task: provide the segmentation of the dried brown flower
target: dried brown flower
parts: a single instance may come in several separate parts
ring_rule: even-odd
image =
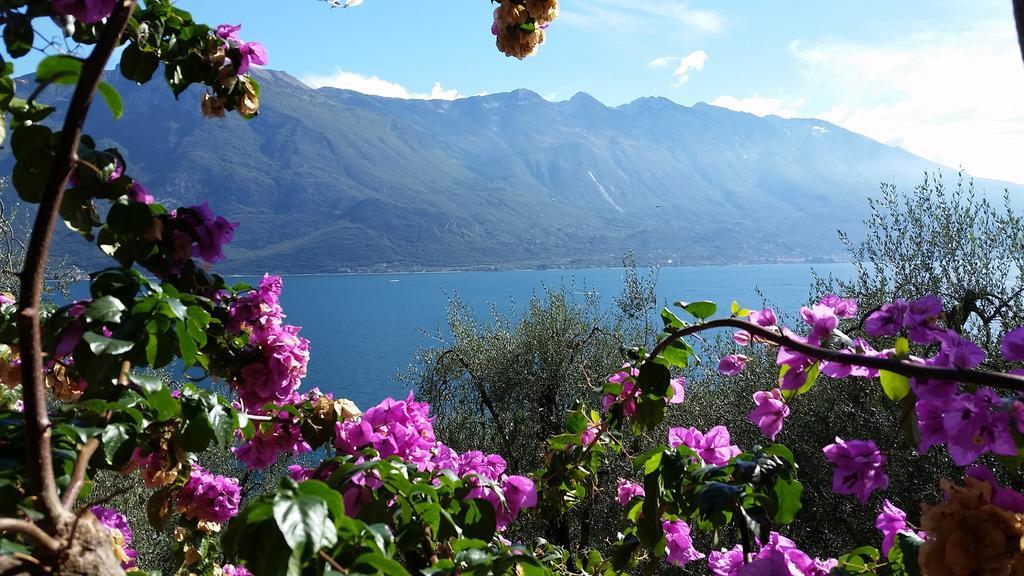
[[[1022,545],[1024,534],[1024,514],[1010,512],[991,504],[992,488],[988,482],[968,477],[963,487],[953,485],[943,480],[943,488],[949,496],[945,502],[932,506],[923,506],[922,526],[928,536],[920,551],[919,562],[924,573],[934,576],[1024,575],[1024,555]]]
[[[558,18],[559,14],[559,8],[557,0],[525,0],[525,7],[532,18],[536,21],[538,25],[546,24],[552,22]]]
[[[533,54],[539,45],[543,43],[544,39],[544,31],[539,29],[532,31],[528,31],[516,28],[505,30],[499,30],[496,41],[497,48],[507,56],[514,57],[520,60]]]
[[[206,93],[202,96],[201,104],[201,108],[203,116],[209,118],[221,118],[225,117],[225,110],[223,102],[219,97]]]

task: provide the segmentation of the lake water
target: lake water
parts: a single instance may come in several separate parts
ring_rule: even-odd
[[[449,294],[456,294],[486,320],[490,303],[507,312],[511,300],[522,310],[534,292],[539,293],[544,287],[565,285],[580,293],[596,291],[604,305],[610,306],[622,287],[623,269],[568,270],[301,276],[285,276],[282,303],[290,324],[302,325],[302,335],[311,341],[311,359],[303,388],[316,387],[350,399],[365,408],[388,396],[405,396],[409,388],[395,376],[409,365],[416,350],[437,343],[420,331],[434,333],[437,325],[444,329]],[[713,300],[724,310],[734,298],[747,307],[760,306],[761,299],[756,292],[758,288],[777,309],[792,313],[808,299],[812,269],[821,275],[850,276],[853,267],[847,264],[786,264],[774,265],[678,267],[660,269],[656,291],[660,302]]]

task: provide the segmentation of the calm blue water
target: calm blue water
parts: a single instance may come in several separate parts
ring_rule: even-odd
[[[438,324],[444,329],[449,294],[456,294],[476,311],[481,319],[489,319],[488,306],[495,303],[501,311],[509,311],[510,298],[522,311],[533,293],[542,291],[544,286],[572,286],[577,291],[597,291],[604,305],[610,306],[622,288],[622,269],[574,270],[373,275],[285,276],[282,303],[288,317],[287,322],[302,326],[302,335],[311,341],[311,360],[303,388],[317,387],[351,399],[364,408],[388,396],[407,395],[408,388],[395,375],[409,365],[417,348],[435,345],[435,341],[421,333],[421,329],[433,334]],[[678,300],[711,300],[726,308],[734,298],[749,308],[762,303],[754,288],[759,288],[774,306],[793,313],[808,297],[812,266],[802,264],[722,266],[661,268],[656,289],[660,302],[669,303]],[[848,277],[853,268],[846,264],[819,264],[812,267],[820,274]]]
[[[311,358],[303,388],[318,387],[339,397],[348,397],[365,409],[388,396],[406,396],[410,388],[395,377],[412,363],[416,349],[438,345],[436,341],[425,334],[435,334],[439,326],[445,335],[449,295],[456,295],[484,321],[490,319],[489,308],[492,304],[508,316],[513,301],[518,311],[525,309],[533,293],[541,294],[545,286],[557,288],[563,286],[576,293],[597,292],[603,305],[611,307],[623,284],[623,269],[568,270],[301,276],[284,276],[282,303],[288,323],[302,326],[302,335],[311,341]],[[819,275],[846,278],[852,274],[851,264],[779,264],[765,265],[678,267],[660,269],[656,291],[662,306],[676,301],[712,300],[724,312],[733,299],[750,308],[761,305],[760,290],[776,310],[793,314],[808,298],[813,268]],[[73,290],[73,298],[87,298],[88,287],[82,284]],[[255,284],[260,277],[245,277],[237,280]]]

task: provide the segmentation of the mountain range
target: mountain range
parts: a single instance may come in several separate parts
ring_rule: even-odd
[[[111,72],[108,76],[124,97],[125,115],[117,121],[97,102],[86,128],[103,145],[115,145],[123,151],[131,174],[168,206],[209,202],[214,211],[240,223],[221,272],[325,273],[330,272],[604,266],[617,264],[631,250],[641,263],[689,264],[836,260],[845,257],[836,229],[861,237],[868,197],[878,193],[880,181],[912,188],[937,164],[820,120],[761,117],[704,104],[687,107],[657,96],[610,108],[584,92],[562,102],[550,102],[527,89],[448,101],[392,99],[332,88],[313,89],[283,71],[257,70],[262,104],[258,119],[203,119],[196,91],[185,92],[179,101],[158,81],[139,87]],[[83,241],[62,235],[59,250],[78,253]],[[1013,184],[979,180],[980,188],[995,193]]]

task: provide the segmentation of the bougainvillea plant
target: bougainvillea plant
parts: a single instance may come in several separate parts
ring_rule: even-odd
[[[120,48],[120,74],[142,84],[159,73],[177,97],[198,84],[203,114],[215,118],[232,111],[253,119],[259,111],[259,86],[246,72],[269,61],[263,46],[242,39],[240,25],[202,25],[168,0],[26,0],[0,2],[5,50],[13,61],[32,51],[37,24],[53,21],[90,55],[50,54],[38,64],[30,93],[14,82],[14,62],[5,62],[0,82],[0,104],[15,162],[11,179],[22,200],[39,205],[17,294],[0,297],[0,379],[23,396],[0,407],[0,571],[6,574],[114,574],[137,571],[140,562],[125,514],[88,498],[97,471],[135,475],[154,491],[146,505],[148,521],[159,530],[174,520],[172,546],[183,574],[611,574],[668,564],[705,563],[715,575],[860,573],[885,574],[1008,574],[1023,571],[1024,495],[999,484],[991,471],[973,464],[989,452],[1019,463],[1024,434],[1024,376],[979,370],[985,352],[943,325],[943,303],[934,297],[894,302],[861,316],[854,301],[832,296],[799,311],[805,330],[780,327],[774,311],[733,308],[721,319],[711,302],[677,303],[690,322],[665,309],[665,330],[652,350],[631,349],[628,363],[602,383],[603,404],[567,413],[565,431],[548,439],[543,468],[528,475],[510,474],[500,454],[457,453],[435,438],[428,406],[412,398],[387,400],[362,412],[350,402],[302,386],[312,347],[280,307],[281,278],[267,276],[256,286],[231,286],[208,268],[222,259],[237,226],[205,204],[168,208],[157,201],[161,193],[132,178],[127,159],[81,132],[96,93],[119,117],[122,99],[104,79],[110,58]],[[773,441],[820,375],[877,381],[891,399],[913,411],[920,450],[943,445],[957,464],[969,467],[963,486],[945,482],[947,500],[927,505],[919,527],[886,500],[876,521],[880,548],[867,546],[834,558],[812,558],[783,533],[801,510],[802,487],[792,452]],[[551,522],[593,493],[612,453],[623,452],[627,434],[653,430],[684,397],[687,373],[693,378],[696,353],[686,338],[714,329],[732,329],[738,346],[773,346],[780,369],[778,387],[755,393],[749,420],[765,434],[764,445],[736,447],[726,426],[671,428],[660,446],[634,457],[634,477],[616,479],[622,522],[618,538],[602,550],[569,551],[546,542],[516,543],[514,527],[526,517]],[[89,275],[89,298],[61,306],[41,302],[43,273],[57,217],[111,258],[109,267]],[[836,439],[821,451],[834,468],[833,491],[865,501],[888,487],[885,453],[870,439]],[[555,0],[501,1],[494,15],[498,47],[520,58],[534,51],[559,9]],[[196,455],[211,450],[229,451],[248,468],[261,471],[284,455],[307,454],[308,466],[294,465],[274,490],[243,502],[239,480],[209,472]],[[227,383],[227,398],[197,383],[173,387],[151,374],[165,367]],[[1024,362],[1024,327],[1006,332],[1001,351],[1007,363]],[[69,86],[72,93],[62,117],[40,100],[53,85]],[[864,334],[892,342],[886,350],[875,350],[841,323],[861,317]],[[747,356],[737,352],[719,360],[721,373],[742,378]],[[703,531],[729,538],[734,546],[699,550],[694,537]]]

